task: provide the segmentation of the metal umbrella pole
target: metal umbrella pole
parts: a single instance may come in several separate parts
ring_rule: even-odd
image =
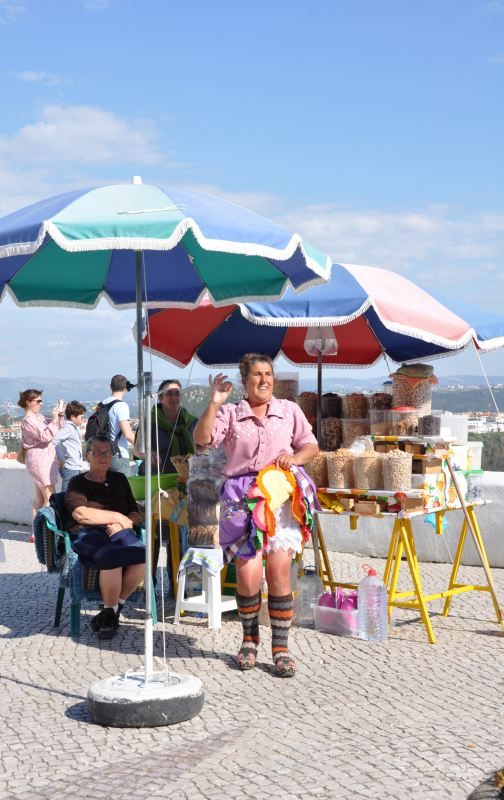
[[[498,600],[492,575],[482,550],[474,527],[466,506],[464,497],[457,480],[455,471],[452,465],[449,455],[446,460],[453,484],[460,502],[468,528],[471,533],[474,544],[484,570],[490,591],[494,604],[497,613],[498,621],[504,632],[504,622],[501,607]]]
[[[152,390],[152,375],[143,371],[142,332],[142,284],[143,258],[141,252],[136,252],[136,306],[139,408],[139,426],[145,460],[145,584],[144,669],[107,678],[94,684],[89,688],[87,698],[89,711],[94,722],[105,726],[120,727],[155,727],[178,723],[192,718],[201,711],[204,701],[203,683],[194,676],[170,672],[166,669],[159,671],[153,670],[152,566],[152,479],[151,456],[151,423],[150,406]]]
[[[320,447],[322,442],[322,424],[321,408],[322,386],[322,351],[318,349],[317,356],[317,440]]]

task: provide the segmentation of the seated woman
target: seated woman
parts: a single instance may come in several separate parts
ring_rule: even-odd
[[[181,383],[176,379],[169,379],[161,382],[158,391],[159,401],[156,408],[152,409],[151,423],[152,437],[152,453],[151,460],[153,473],[159,470],[160,474],[172,473],[176,471],[171,461],[170,456],[194,454],[194,445],[192,435],[197,419],[181,406]],[[139,475],[145,474],[145,462],[139,468]],[[145,455],[139,452],[135,448],[135,454],[142,459]],[[159,447],[159,463],[157,455]]]
[[[127,479],[122,473],[110,471],[112,456],[110,440],[105,436],[95,436],[86,441],[86,455],[90,465],[89,471],[72,478],[65,494],[65,506],[74,523],[69,528],[72,540],[72,547],[84,563],[99,570],[99,583],[104,605],[104,609],[93,618],[91,626],[101,639],[113,638],[119,627],[119,613],[125,602],[141,581],[145,574],[145,548],[132,529],[139,519],[138,510]]]

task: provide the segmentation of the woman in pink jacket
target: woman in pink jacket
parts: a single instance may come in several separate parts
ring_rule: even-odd
[[[58,475],[58,467],[54,439],[58,431],[65,423],[64,408],[55,405],[50,419],[41,414],[42,392],[36,389],[28,389],[20,393],[18,405],[25,410],[25,416],[21,424],[22,445],[25,452],[25,466],[35,483],[35,495],[33,505],[33,519],[40,507],[48,505],[50,496],[55,490],[55,486]]]

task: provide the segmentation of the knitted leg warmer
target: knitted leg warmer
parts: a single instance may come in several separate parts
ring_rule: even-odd
[[[269,593],[268,600],[268,609],[271,623],[272,639],[272,654],[277,673],[284,675],[293,675],[295,671],[295,662],[290,656],[288,650],[288,642],[289,630],[293,615],[293,595],[290,593],[284,596],[273,596]]]
[[[261,594],[259,592],[252,596],[244,596],[237,593],[236,597],[238,613],[241,619],[243,630],[243,641],[237,658],[238,664],[242,669],[248,669],[255,666],[257,651],[260,639],[259,632],[259,614],[261,606]]]

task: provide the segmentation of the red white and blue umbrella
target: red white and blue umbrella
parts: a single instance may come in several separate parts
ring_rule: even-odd
[[[472,343],[483,353],[504,346],[504,317],[483,310],[458,299],[426,291],[405,277],[385,269],[363,266],[333,264],[331,279],[325,284],[311,288],[299,294],[289,291],[277,302],[248,302],[216,308],[207,298],[193,310],[166,310],[148,311],[148,327],[142,343],[153,352],[183,367],[194,357],[207,366],[234,366],[243,354],[251,350],[267,354],[274,358],[281,354],[297,365],[318,364],[317,353],[307,353],[306,340],[322,331],[336,338],[337,353],[323,355],[324,364],[345,367],[362,367],[374,365],[383,355],[395,362],[415,362],[457,352]]]

